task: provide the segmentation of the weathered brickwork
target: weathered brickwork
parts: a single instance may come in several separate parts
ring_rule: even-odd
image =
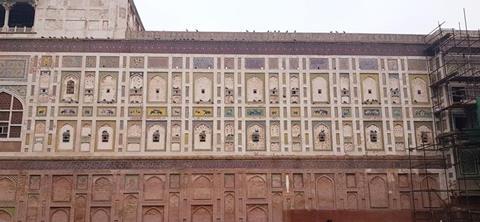
[[[410,209],[413,200],[417,209],[429,207],[428,195],[420,193],[413,198],[409,191],[411,185],[420,188],[427,183],[437,187],[441,179],[438,172],[426,175],[418,172],[410,176],[409,171],[396,168],[383,168],[365,169],[342,167],[332,162],[326,165],[322,160],[316,160],[320,165],[305,168],[301,166],[293,167],[298,160],[268,161],[265,167],[264,160],[256,160],[257,164],[245,168],[244,160],[231,160],[227,167],[211,167],[209,160],[193,160],[201,163],[191,165],[191,161],[178,160],[174,168],[156,167],[156,164],[143,169],[124,167],[120,161],[91,161],[89,164],[70,161],[71,165],[79,164],[77,170],[65,169],[58,169],[63,163],[40,162],[39,164],[26,166],[27,171],[14,169],[21,168],[20,163],[8,171],[4,169],[8,164],[1,164],[0,177],[0,216],[7,221],[89,221],[96,222],[119,221],[245,221],[253,222],[262,221],[282,221],[283,209],[347,209],[351,210]],[[432,207],[439,206],[440,199],[433,198]],[[362,166],[370,167],[374,165],[357,160]],[[148,165],[149,160],[132,160]],[[380,161],[381,166],[389,165],[388,161]],[[267,166],[278,165],[282,167],[271,168]],[[84,169],[87,165],[92,168]]]
[[[427,172],[421,170],[416,152],[409,153],[407,148],[434,142],[434,127],[426,48],[421,35],[318,33],[254,33],[144,32],[132,0],[66,1],[44,0],[18,2],[37,11],[33,27],[2,27],[0,46],[0,222],[115,222],[152,221],[189,222],[279,222],[286,218],[284,213],[308,210],[335,210],[399,212],[403,215],[412,208],[427,209],[439,207],[445,197],[409,192],[413,187],[443,189],[447,179],[440,160]],[[7,0],[1,7],[10,12],[16,0]],[[411,171],[407,155],[413,155]],[[58,15],[68,14],[71,18]]]

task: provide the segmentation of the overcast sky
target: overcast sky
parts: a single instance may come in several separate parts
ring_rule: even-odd
[[[143,22],[147,30],[164,31],[183,31],[187,29],[203,31],[262,31],[273,30],[305,32],[316,32],[345,31],[351,33],[404,33],[425,34],[431,31],[440,22],[446,21],[446,26],[458,28],[459,21],[464,29],[463,8],[467,9],[468,29],[480,30],[480,0],[327,0],[198,0],[135,0],[138,9]]]

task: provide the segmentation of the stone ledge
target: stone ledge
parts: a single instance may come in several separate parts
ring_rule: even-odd
[[[86,160],[64,159],[39,160],[35,159],[27,160],[2,160],[0,163],[0,170],[87,170],[106,169],[110,170],[133,169],[228,169],[309,169],[409,169],[409,162],[407,158],[399,159],[371,159],[369,158],[345,159],[338,158],[334,159],[312,158],[269,158],[257,159],[253,158],[247,159],[210,159],[206,158],[200,159],[196,159],[192,158],[188,159],[183,158],[173,159],[141,159],[96,159]],[[430,169],[442,169],[442,159],[432,159],[430,165]],[[421,169],[423,166],[421,160],[416,159],[412,162],[415,169]]]

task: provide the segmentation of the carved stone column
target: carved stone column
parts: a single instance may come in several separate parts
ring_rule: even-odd
[[[8,26],[9,20],[9,18],[10,10],[13,5],[14,4],[8,1],[7,1],[3,3],[3,6],[5,10],[5,16],[4,20],[3,29],[2,31],[7,32],[9,28]]]

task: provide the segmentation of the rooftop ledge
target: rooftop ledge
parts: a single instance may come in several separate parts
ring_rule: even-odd
[[[174,40],[191,41],[239,41],[262,42],[293,42],[297,41],[302,42],[351,42],[374,43],[395,43],[418,44],[425,44],[425,35],[403,34],[372,34],[350,33],[307,33],[265,32],[187,32],[165,31],[144,31],[142,32],[127,32],[127,39],[134,40],[166,40],[170,41]]]

